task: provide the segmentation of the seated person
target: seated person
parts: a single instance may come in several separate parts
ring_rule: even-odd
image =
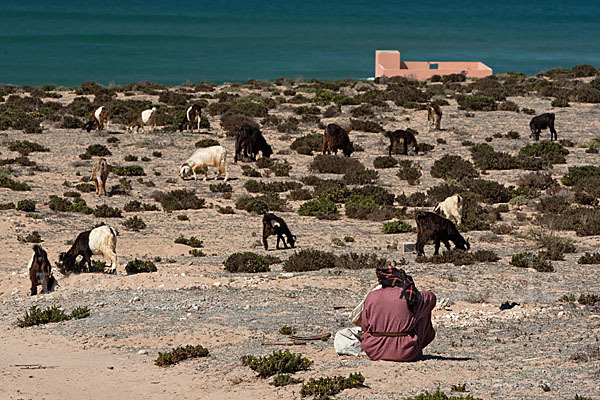
[[[362,315],[361,327],[363,332],[361,346],[365,353],[373,360],[404,361],[413,361],[422,354],[422,349],[434,340],[435,334],[431,320],[431,312],[436,304],[436,295],[429,291],[418,292],[412,279],[404,270],[390,267],[375,270],[382,289],[372,291],[367,295]]]

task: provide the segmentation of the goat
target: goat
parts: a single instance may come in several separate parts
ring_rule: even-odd
[[[152,109],[148,109],[143,111],[137,115],[136,119],[128,126],[127,131],[133,131],[134,126],[136,128],[136,132],[139,132],[140,127],[144,131],[146,126],[150,126],[152,132],[155,127],[154,119],[157,111],[157,107],[152,107]]]
[[[193,127],[195,126],[193,124],[196,120],[197,124],[197,129],[200,130],[201,116],[201,108],[198,104],[194,104],[187,108],[186,114],[182,120],[179,124],[179,131],[182,132],[185,128],[189,128],[192,132],[194,131]]]
[[[109,123],[108,118],[108,108],[104,106],[99,106],[95,111],[91,119],[84,125],[84,129],[89,133],[95,126],[98,131],[104,130],[104,124],[105,120],[108,128]]]
[[[91,268],[91,259],[92,255],[102,255],[111,261],[111,267],[109,272],[115,274],[118,266],[116,250],[118,233],[111,227],[107,225],[102,225],[91,230],[80,233],[75,240],[71,248],[66,252],[60,253],[59,260],[68,268],[72,268],[76,261],[77,256],[81,255],[82,259],[79,265],[81,269],[86,262],[88,265],[88,269]]]
[[[250,160],[255,161],[259,151],[261,151],[263,157],[269,158],[273,153],[272,147],[267,142],[259,129],[246,124],[244,124],[239,129],[236,136],[234,161],[236,164],[240,154],[243,152],[245,158],[246,157],[250,156]]]
[[[95,161],[92,172],[92,180],[95,186],[96,190],[96,194],[102,196],[102,195],[106,196],[106,192],[105,187],[106,181],[109,174],[109,167],[106,158],[100,158]]]
[[[540,115],[533,118],[530,122],[530,128],[532,133],[531,137],[538,141],[541,131],[545,129],[549,128],[551,135],[551,141],[557,140],[557,133],[554,127],[555,117],[555,113],[545,113]]]
[[[435,245],[435,250],[434,255],[439,255],[440,242],[443,242],[447,249],[450,250],[449,240],[453,242],[458,250],[470,250],[470,243],[464,239],[457,229],[453,222],[434,213],[430,212],[418,211],[415,216],[417,227],[417,238],[416,245],[417,255],[424,255],[424,246],[428,241],[433,240]]]
[[[208,167],[210,166],[218,168],[219,172],[217,178],[224,173],[225,175],[224,182],[226,182],[228,178],[228,171],[226,163],[227,153],[226,149],[221,146],[213,146],[205,148],[201,148],[195,151],[185,163],[180,167],[179,174],[183,180],[193,174],[194,181],[198,179],[196,174],[197,170],[206,172],[203,181],[206,181],[208,174]]]
[[[296,240],[296,236],[292,235],[287,225],[283,219],[271,213],[265,213],[263,217],[263,242],[265,250],[268,250],[268,245],[267,238],[273,235],[277,235],[277,241],[276,248],[279,249],[279,244],[280,240],[283,241],[284,248],[288,249],[288,243],[292,249],[294,248]],[[283,236],[284,234],[287,238],[287,244],[286,240]]]
[[[433,122],[435,130],[440,130],[441,128],[442,111],[439,105],[433,103],[427,104],[427,113],[428,111],[427,120],[427,128],[429,132],[431,123]]]
[[[322,150],[323,154],[334,152],[335,155],[340,148],[343,152],[344,156],[349,157],[354,151],[354,147],[348,136],[348,132],[337,124],[329,124],[326,128],[324,132]]]
[[[460,225],[462,221],[461,216],[462,206],[463,204],[461,195],[455,194],[452,196],[448,197],[442,202],[441,202],[435,207],[434,212],[439,215],[442,215],[446,218],[453,221],[458,225]]]
[[[411,132],[403,130],[397,130],[392,132],[389,131],[383,134],[390,139],[390,146],[388,147],[389,155],[390,157],[392,154],[392,152],[396,152],[401,140],[405,141],[403,145],[404,147],[403,154],[406,155],[408,154],[408,144],[412,144],[412,149],[417,155],[419,150],[416,138]]]
[[[42,285],[42,293],[48,293],[49,291],[53,291],[57,284],[56,279],[52,276],[51,269],[51,265],[48,259],[46,251],[41,246],[36,244],[33,248],[34,253],[29,263],[29,276],[31,283],[31,296],[36,295],[37,293],[37,285]]]

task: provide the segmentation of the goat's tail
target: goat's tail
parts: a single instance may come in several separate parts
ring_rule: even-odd
[[[434,210],[434,213],[438,213],[439,212],[441,208],[441,204],[439,204],[434,208],[433,212]]]

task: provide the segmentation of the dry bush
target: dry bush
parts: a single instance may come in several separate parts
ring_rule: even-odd
[[[270,272],[270,262],[264,257],[255,253],[249,252],[244,252],[242,253],[233,253],[223,262],[225,270],[232,273],[241,272],[249,273]]]
[[[164,210],[168,212],[177,210],[198,209],[205,207],[205,200],[197,197],[193,191],[190,191],[183,189],[166,192],[154,192],[151,197],[156,201],[160,203]]]
[[[446,155],[435,161],[431,169],[431,176],[436,178],[460,180],[464,178],[470,177],[472,178],[480,175],[469,161],[465,160],[459,156],[453,155]]]
[[[323,140],[323,135],[319,134],[309,134],[295,140],[290,146],[291,149],[296,151],[299,154],[307,155],[311,155],[315,152],[321,151]]]
[[[283,270],[287,272],[297,272],[314,271],[327,268],[335,268],[336,256],[331,253],[313,249],[304,249],[291,255],[283,264]]]
[[[397,175],[401,180],[406,180],[410,185],[414,185],[419,184],[419,179],[422,175],[420,166],[418,162],[413,162],[409,160],[401,160],[397,163],[399,164],[399,169]]]
[[[373,164],[374,168],[380,169],[387,168],[392,168],[398,165],[398,160],[392,157],[388,156],[379,156],[374,159]]]
[[[319,154],[314,158],[309,167],[310,170],[314,172],[323,173],[344,174],[353,169],[361,168],[364,169],[364,166],[357,160],[353,158],[334,155],[323,155]]]

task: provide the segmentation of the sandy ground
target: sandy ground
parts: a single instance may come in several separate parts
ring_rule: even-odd
[[[34,216],[15,210],[0,211],[0,240],[2,252],[0,291],[0,397],[8,399],[106,399],[141,398],[219,399],[223,398],[256,399],[299,398],[300,384],[276,389],[239,362],[243,354],[263,355],[286,346],[262,346],[261,342],[286,340],[277,330],[284,324],[295,326],[300,334],[332,333],[348,325],[347,315],[376,279],[373,270],[330,270],[284,275],[280,263],[264,274],[229,274],[221,264],[232,252],[249,251],[286,258],[293,252],[273,249],[266,252],[257,243],[261,233],[261,217],[238,210],[232,215],[219,214],[214,207],[234,204],[236,198],[245,193],[241,164],[229,162],[233,199],[208,191],[209,182],[179,180],[177,168],[194,150],[194,143],[202,137],[214,137],[233,154],[234,141],[224,137],[216,117],[211,117],[211,134],[169,133],[124,133],[123,127],[115,126],[104,136],[76,130],[50,129],[37,136],[14,131],[0,132],[1,158],[17,157],[4,146],[12,140],[27,139],[50,147],[50,153],[31,153],[30,158],[48,170],[13,166],[17,179],[33,186],[31,193],[0,189],[0,203],[29,199],[39,202]],[[296,374],[302,379],[362,372],[368,388],[347,390],[336,396],[341,399],[400,399],[439,387],[449,394],[452,385],[464,384],[471,395],[487,399],[572,398],[577,394],[592,397],[600,395],[600,358],[576,362],[571,356],[597,347],[600,334],[600,308],[557,301],[562,294],[600,293],[599,265],[577,265],[577,261],[584,252],[598,251],[599,237],[576,237],[573,231],[560,233],[576,240],[577,252],[553,263],[556,272],[547,274],[509,266],[510,256],[519,251],[537,251],[536,244],[524,235],[536,226],[516,219],[515,212],[533,215],[535,208],[510,206],[502,221],[515,227],[512,235],[495,235],[488,231],[466,233],[474,249],[494,250],[502,258],[498,262],[459,267],[414,263],[415,254],[403,254],[394,249],[398,243],[415,241],[416,234],[384,235],[381,230],[382,223],[347,219],[323,221],[295,213],[302,202],[288,201],[289,211],[280,213],[298,238],[298,246],[342,253],[375,253],[390,260],[407,259],[407,269],[420,289],[433,290],[440,298],[449,298],[450,306],[433,311],[437,337],[419,361],[403,364],[336,356],[332,340],[289,347],[315,361],[310,370]],[[397,194],[423,191],[442,182],[428,174],[433,162],[445,154],[471,155],[460,143],[467,139],[479,144],[494,133],[519,132],[521,139],[493,139],[491,146],[514,154],[529,141],[528,115],[508,112],[476,112],[469,118],[452,102],[444,110],[441,132],[424,133],[426,112],[395,108],[376,114],[386,129],[413,127],[421,132],[417,140],[435,145],[433,152],[409,158],[419,163],[424,171],[419,185],[411,186],[397,178],[395,169],[381,169],[378,184]],[[121,208],[133,199],[154,204],[150,193],[191,187],[210,204],[206,209],[166,212],[123,213],[123,218],[111,219],[51,211],[45,203],[51,194],[62,196],[65,180],[73,185],[90,175],[92,161],[82,161],[76,156],[96,142],[111,149],[110,164],[141,165],[157,187],[148,188],[132,177],[132,194],[98,198],[92,192],[81,195],[91,208],[104,203]],[[102,220],[119,229],[118,249],[120,269],[117,277],[101,273],[64,276],[55,271],[61,286],[53,293],[30,297],[27,264],[31,256],[31,244],[17,242],[17,236],[38,230],[52,263],[69,247],[64,243]],[[582,144],[600,136],[600,106],[574,103],[569,109],[552,109],[549,98],[511,98],[522,107],[556,112],[558,136]],[[319,130],[314,125],[301,127],[299,134],[284,135],[269,128],[263,133],[276,152],[273,158],[287,160],[293,167],[288,178],[268,177],[264,181],[295,180],[307,175],[311,158],[288,150],[292,139]],[[21,329],[15,322],[33,304],[43,307],[57,304],[67,310],[84,305],[90,307],[90,318]],[[209,349],[210,357],[183,362],[167,369],[152,365],[159,351],[186,344],[201,344]],[[353,155],[369,168],[376,156],[385,155],[388,142],[381,134],[351,132],[351,139],[366,149]],[[549,172],[557,179],[572,165],[596,165],[599,157],[575,146],[567,157],[568,165],[557,165]],[[132,259],[161,256],[156,273],[127,276],[123,266]],[[207,257],[195,258],[188,254],[189,247],[173,242],[179,235],[202,238]],[[484,178],[512,185],[527,171],[490,171]],[[148,227],[134,233],[121,225],[125,218],[138,214]],[[342,248],[332,244],[331,238],[350,235],[356,240]],[[127,154],[150,157],[151,161],[130,163],[122,161]],[[498,305],[507,300],[521,303],[512,310],[500,311]],[[290,116],[287,104],[273,113]],[[344,107],[340,121],[348,120],[350,107]],[[107,144],[108,137],[119,137],[118,146]],[[108,187],[117,184],[116,176],[109,176]],[[151,156],[157,150],[162,152],[161,159]],[[436,144],[437,137],[445,139],[447,144]],[[184,213],[190,221],[176,219]]]

